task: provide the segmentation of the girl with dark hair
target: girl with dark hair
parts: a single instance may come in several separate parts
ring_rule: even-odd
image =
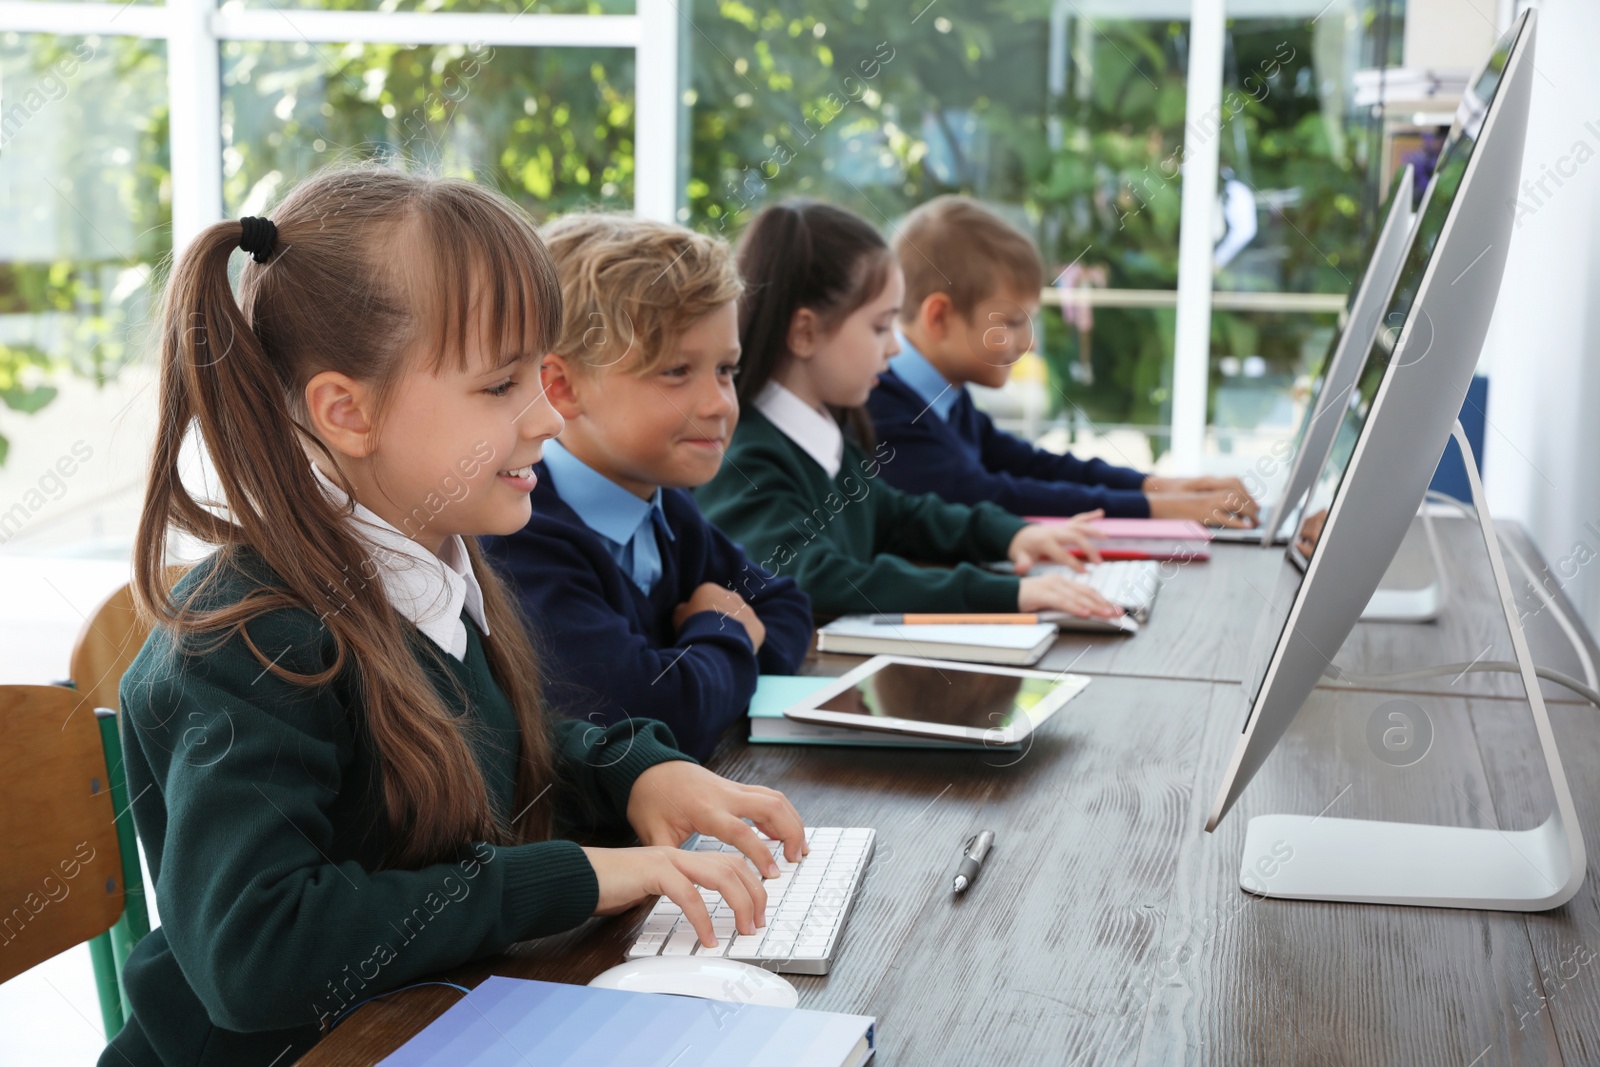
[[[1096,557],[1084,524],[1095,512],[1068,523],[1035,526],[988,503],[970,507],[900,492],[876,477],[894,458],[893,449],[873,443],[862,406],[897,346],[893,328],[905,286],[901,271],[882,237],[864,220],[843,209],[813,201],[790,201],[763,210],[744,233],[737,253],[746,288],[740,304],[740,421],[720,472],[695,494],[706,516],[760,562],[756,577],[787,573],[808,593],[818,614],[829,616],[858,612],[1001,612],[1060,610],[1086,616],[1116,617],[1123,612],[1085,585],[1058,574],[1018,578],[1037,560],[1054,560],[1080,569],[1073,548]],[[1017,574],[999,574],[980,565],[1000,558],[1012,560]]]
[[[483,186],[370,168],[321,173],[293,190],[272,217],[213,224],[185,249],[168,282],[162,339],[159,424],[134,560],[136,598],[156,629],[121,683],[126,775],[164,923],[134,948],[123,975],[133,1015],[102,1056],[102,1065],[291,1063],[350,1005],[434,972],[665,894],[680,905],[708,945],[716,938],[696,884],[723,894],[742,933],[762,924],[766,893],[739,856],[677,849],[694,830],[733,842],[771,876],[777,866],[746,818],[800,857],[804,827],[781,793],[726,781],[687,760],[661,723],[630,719],[604,730],[543,714],[536,652],[501,581],[483,565],[475,535],[512,533],[529,521],[533,465],[563,422],[544,400],[537,367],[561,330],[560,292],[550,257],[524,213]],[[179,477],[180,448],[192,429],[210,456],[223,501],[196,497]],[[165,568],[173,530],[215,548],[174,587]],[[561,836],[632,831],[650,848],[588,848]],[[227,275],[233,251],[249,252],[235,296]]]

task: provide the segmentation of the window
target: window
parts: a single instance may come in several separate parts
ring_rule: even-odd
[[[1352,106],[1353,68],[1397,60],[1401,4],[1376,0],[1202,0],[1059,0],[1031,9],[997,0],[906,7],[873,0],[556,0],[530,8],[518,0],[231,0],[12,7],[0,29],[5,147],[0,172],[11,193],[0,213],[0,417],[11,453],[0,455],[0,512],[26,497],[48,465],[95,425],[94,460],[61,498],[27,514],[26,531],[0,529],[0,548],[124,552],[131,535],[150,426],[134,395],[151,387],[153,291],[162,258],[213,219],[260,211],[285,187],[325,162],[383,154],[494,184],[541,217],[585,205],[634,210],[732,237],[761,205],[791,194],[835,199],[888,231],[914,205],[942,192],[966,192],[990,202],[1038,240],[1050,278],[1035,320],[1036,351],[1005,390],[981,399],[1003,422],[1052,446],[1158,469],[1239,466],[1293,428],[1348,287],[1349,265],[1373,224],[1382,176],[1373,119]],[[1219,167],[1214,217],[1184,217],[1180,161],[1197,145],[1215,150]],[[1220,104],[1207,113],[1189,80],[1193,35],[1220,27]],[[1179,247],[1188,232],[1214,248],[1214,271],[1180,282]],[[1178,327],[1183,292],[1211,300],[1197,336]]]

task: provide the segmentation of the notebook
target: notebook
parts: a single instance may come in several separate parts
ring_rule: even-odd
[[[1210,559],[1209,540],[1176,539],[1135,537],[1115,537],[1101,539],[1096,542],[1096,548],[1103,561],[1137,561],[1141,560],[1191,562],[1202,562]],[[1082,560],[1087,554],[1074,548],[1073,554]]]
[[[888,625],[876,623],[865,616],[844,616],[818,629],[817,651],[859,655],[885,654],[1020,666],[1032,665],[1044,656],[1058,636],[1058,627],[1053,623],[1034,624]]]
[[[784,712],[838,679],[832,677],[812,676],[761,675],[749,707],[751,743],[782,743],[864,747],[923,748],[972,751],[978,747],[970,743],[797,721],[786,717]],[[1022,744],[985,745],[983,751],[1021,750]]]
[[[490,976],[382,1063],[380,1067],[547,1067],[731,1067],[756,1063],[769,1067],[858,1067],[873,1058],[876,1020],[872,1017]]]

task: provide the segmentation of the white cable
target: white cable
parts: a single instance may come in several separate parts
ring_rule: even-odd
[[[1351,685],[1381,686],[1388,683],[1414,681],[1451,674],[1459,675],[1467,673],[1507,673],[1520,674],[1521,666],[1514,661],[1476,661],[1472,663],[1450,664],[1410,671],[1378,675],[1363,675],[1352,673],[1330,665],[1324,676]],[[1537,676],[1562,686],[1576,693],[1600,709],[1600,691],[1565,674],[1549,668],[1535,666],[1534,672]]]
[[[1552,613],[1578,657],[1583,668],[1586,684],[1592,689],[1600,687],[1593,661],[1586,644],[1568,616],[1562,609],[1515,545],[1510,540],[1502,540],[1501,544],[1510,554],[1528,581],[1529,585],[1542,602]],[[1476,512],[1468,504],[1446,494],[1430,489],[1425,496],[1428,500],[1453,506],[1472,521],[1477,522]]]

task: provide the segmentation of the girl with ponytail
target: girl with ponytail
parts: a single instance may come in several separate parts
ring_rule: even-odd
[[[863,404],[898,347],[893,328],[905,289],[903,274],[882,237],[861,217],[826,203],[799,200],[768,207],[753,220],[739,242],[738,258],[745,285],[740,307],[740,421],[718,475],[695,493],[704,514],[767,570],[792,577],[810,597],[819,616],[853,613],[1065,611],[1079,616],[1120,617],[1122,612],[1087,585],[1057,573],[1024,577],[1035,561],[1052,560],[1081,571],[1074,550],[1098,559],[1085,527],[1077,523],[1029,524],[989,502],[970,507],[895,489],[877,476],[896,457],[887,443],[874,444]],[[1000,574],[982,565],[1007,558],[1017,573]]]
[[[746,817],[797,859],[805,847],[801,819],[779,792],[725,781],[687,759],[661,723],[631,719],[605,730],[543,714],[537,655],[513,600],[479,555],[476,535],[513,533],[529,521],[533,465],[563,422],[544,399],[538,367],[561,329],[560,293],[550,258],[526,216],[483,186],[375,169],[327,171],[299,185],[272,216],[211,225],[181,255],[168,282],[162,334],[159,426],[135,553],[135,595],[156,628],[121,685],[126,772],[164,923],[133,951],[123,975],[133,1013],[100,1062],[115,1065],[291,1063],[350,1005],[433,972],[664,894],[682,906],[706,944],[716,940],[696,885],[718,891],[733,907],[739,932],[764,924],[765,891],[742,858],[676,848],[694,831],[735,843],[768,876],[777,868]],[[180,476],[180,450],[192,432],[209,455],[220,500],[196,495]],[[212,553],[173,586],[166,565],[174,531],[204,543]],[[644,847],[594,849],[562,837],[637,835]],[[237,250],[248,253],[235,293],[228,270]]]

